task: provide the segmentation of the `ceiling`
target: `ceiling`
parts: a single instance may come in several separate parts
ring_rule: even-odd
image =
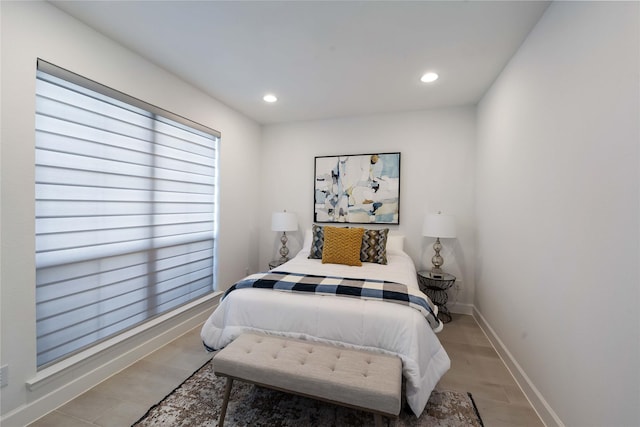
[[[57,7],[142,56],[176,75],[232,108],[263,124],[426,109],[477,103],[516,51],[549,4],[545,1],[410,1],[128,1],[50,1]],[[436,71],[441,77],[429,85],[419,81],[425,71]],[[261,99],[267,93],[273,93],[280,99],[270,105]]]

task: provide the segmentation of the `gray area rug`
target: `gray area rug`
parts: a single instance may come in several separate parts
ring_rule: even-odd
[[[229,427],[236,426],[370,426],[374,423],[373,415],[365,412],[337,406],[252,385],[236,380],[233,385],[224,425]],[[160,402],[151,408],[134,426],[138,427],[151,426],[217,426],[226,378],[217,378],[213,372],[212,362],[208,362],[188,379]],[[434,390],[425,410],[419,419],[410,412],[402,411],[395,426],[462,427],[484,427],[470,393]]]

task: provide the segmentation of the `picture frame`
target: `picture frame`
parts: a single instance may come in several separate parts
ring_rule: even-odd
[[[400,151],[389,153],[380,153],[328,156],[315,156],[314,175],[314,222],[319,223],[389,224],[400,224]]]

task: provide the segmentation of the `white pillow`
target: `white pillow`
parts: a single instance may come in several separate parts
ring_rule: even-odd
[[[403,246],[404,248],[404,240],[405,236],[397,234],[390,234],[387,236],[386,251],[389,252],[404,252]]]
[[[303,245],[301,251],[306,251],[304,252],[308,254],[310,251],[311,246],[313,237],[312,234],[312,230],[310,229],[305,230],[305,235]]]

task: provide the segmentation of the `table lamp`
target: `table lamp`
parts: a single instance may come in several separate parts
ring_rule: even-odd
[[[441,267],[444,263],[443,257],[439,254],[442,247],[440,242],[440,238],[456,238],[456,231],[455,218],[450,215],[444,215],[439,212],[436,214],[428,214],[425,218],[423,226],[422,235],[428,237],[435,237],[436,241],[433,246],[435,254],[432,258],[433,267],[430,271],[435,274],[443,274]]]
[[[284,211],[285,212],[274,212],[272,215],[272,220],[271,227],[272,231],[282,231],[283,233],[280,240],[282,245],[279,251],[281,256],[280,261],[283,263],[288,261],[288,256],[289,250],[286,246],[288,239],[286,235],[286,231],[294,231],[298,229],[297,218],[295,214]]]

